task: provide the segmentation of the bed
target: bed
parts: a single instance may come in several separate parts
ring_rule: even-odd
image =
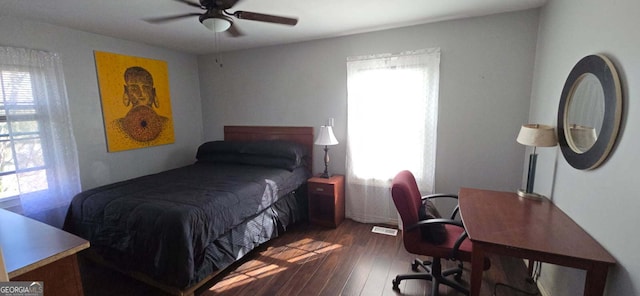
[[[195,163],[184,167],[103,186],[82,192],[73,198],[63,228],[90,241],[91,245],[88,256],[102,263],[176,295],[190,295],[221,271],[261,244],[277,236],[290,225],[306,218],[306,182],[311,172],[313,136],[313,127],[224,126],[224,141],[213,141],[202,144],[198,149]]]

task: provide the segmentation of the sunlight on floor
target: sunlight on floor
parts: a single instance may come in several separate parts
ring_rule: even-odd
[[[313,240],[314,239],[307,238],[282,246],[269,248],[265,251],[261,253],[260,260],[250,260],[239,267],[209,289],[209,291],[218,292],[223,292],[250,283],[259,279],[274,275],[289,268],[294,268],[298,265],[321,258],[325,254],[342,247],[342,245]]]

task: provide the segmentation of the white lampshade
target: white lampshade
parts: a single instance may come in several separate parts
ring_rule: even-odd
[[[323,145],[327,146],[332,145],[336,145],[339,143],[335,137],[331,126],[321,126],[317,137],[314,144],[317,145]]]
[[[223,32],[229,29],[233,23],[231,19],[225,16],[219,15],[215,17],[213,17],[207,18],[201,21],[202,24],[210,30],[216,32]]]
[[[522,126],[519,133],[517,137],[517,142],[524,145],[528,146],[541,147],[551,147],[557,145],[557,139],[556,134],[553,127],[548,125],[536,124],[527,124]]]

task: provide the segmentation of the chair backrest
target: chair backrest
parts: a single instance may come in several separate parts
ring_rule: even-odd
[[[424,239],[419,228],[407,229],[419,222],[419,209],[422,205],[422,197],[415,178],[411,172],[406,170],[397,174],[392,181],[392,198],[402,220],[403,226],[402,236],[405,249],[410,253],[430,256],[436,258],[454,258],[464,261],[471,261],[471,255],[472,245],[470,241],[466,239],[459,241],[462,236],[463,238],[464,228],[447,224],[445,228],[448,234],[446,242],[439,244],[433,244]],[[485,257],[485,270],[489,268],[490,263]]]
[[[421,195],[414,176],[410,171],[406,170],[397,174],[392,181],[392,197],[397,210],[402,220],[403,226],[403,230],[412,225],[416,224],[419,220],[418,214],[419,208],[422,204]]]
[[[4,262],[2,251],[1,247],[0,249],[0,282],[8,282],[9,280],[8,276]]]

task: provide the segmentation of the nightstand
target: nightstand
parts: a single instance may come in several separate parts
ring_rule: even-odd
[[[344,220],[345,214],[344,187],[344,175],[334,175],[329,178],[312,177],[308,179],[309,219],[311,223],[323,226],[332,227],[336,227]]]

